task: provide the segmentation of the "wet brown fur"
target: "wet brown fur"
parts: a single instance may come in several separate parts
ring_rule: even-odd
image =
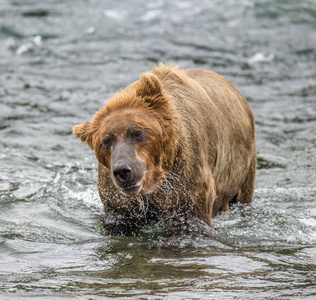
[[[102,140],[110,127],[118,131],[124,131],[127,119],[150,133],[146,144],[136,149],[138,157],[147,164],[147,172],[143,180],[142,194],[147,194],[149,200],[160,210],[167,214],[173,211],[182,211],[188,215],[193,214],[210,225],[211,217],[228,209],[229,202],[250,202],[253,196],[256,165],[255,132],[254,117],[246,100],[229,81],[214,72],[198,69],[179,70],[177,67],[159,64],[154,70],[144,73],[138,81],[113,96],[106,106],[96,113],[93,120],[74,127],[74,134],[93,149],[99,162],[99,176],[98,181],[99,193],[106,211],[126,214],[132,206],[138,205],[139,198],[125,196],[119,193],[112,181],[109,169],[111,162],[101,146]]]

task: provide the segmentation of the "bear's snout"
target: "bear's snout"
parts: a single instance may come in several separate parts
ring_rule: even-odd
[[[138,194],[142,186],[141,183],[141,178],[143,177],[138,174],[136,169],[133,170],[133,168],[130,163],[126,162],[121,162],[113,165],[113,167],[112,171],[113,177],[116,182],[116,183],[123,193],[127,195],[133,196]]]
[[[137,158],[135,147],[131,143],[120,141],[112,148],[112,156],[111,158],[112,162],[111,175],[113,182],[118,189],[126,195],[133,196],[137,195],[141,191],[142,185],[142,181],[146,172],[146,165]]]
[[[132,168],[130,164],[125,162],[121,163],[118,163],[113,166],[113,175],[116,180],[121,183],[128,183],[131,177],[132,173]]]

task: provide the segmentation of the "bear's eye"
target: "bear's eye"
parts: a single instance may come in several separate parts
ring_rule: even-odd
[[[105,137],[102,141],[102,145],[107,149],[109,149],[112,145],[114,141],[114,137],[113,135],[109,135]]]
[[[139,142],[143,141],[144,137],[144,132],[143,132],[139,130],[131,132],[130,137],[131,135],[131,139],[137,142]]]

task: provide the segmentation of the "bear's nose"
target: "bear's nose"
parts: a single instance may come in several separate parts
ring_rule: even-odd
[[[125,183],[129,181],[131,177],[132,169],[131,165],[127,163],[123,162],[124,163],[120,163],[114,164],[113,169],[113,174],[117,181],[122,182],[120,183]]]

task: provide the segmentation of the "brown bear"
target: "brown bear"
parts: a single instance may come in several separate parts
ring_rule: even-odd
[[[97,112],[91,121],[75,126],[73,130],[74,135],[86,143],[94,150],[98,163],[98,189],[106,214],[111,216],[111,222],[127,226],[149,224],[156,221],[160,218],[169,216],[173,218],[180,216],[187,218],[194,216],[210,225],[212,216],[228,209],[230,203],[246,203],[251,202],[254,190],[256,167],[255,126],[253,114],[246,100],[229,81],[214,72],[202,69],[192,69],[180,70],[174,66],[159,64],[155,69],[142,74],[139,80],[113,96],[101,110]]]

